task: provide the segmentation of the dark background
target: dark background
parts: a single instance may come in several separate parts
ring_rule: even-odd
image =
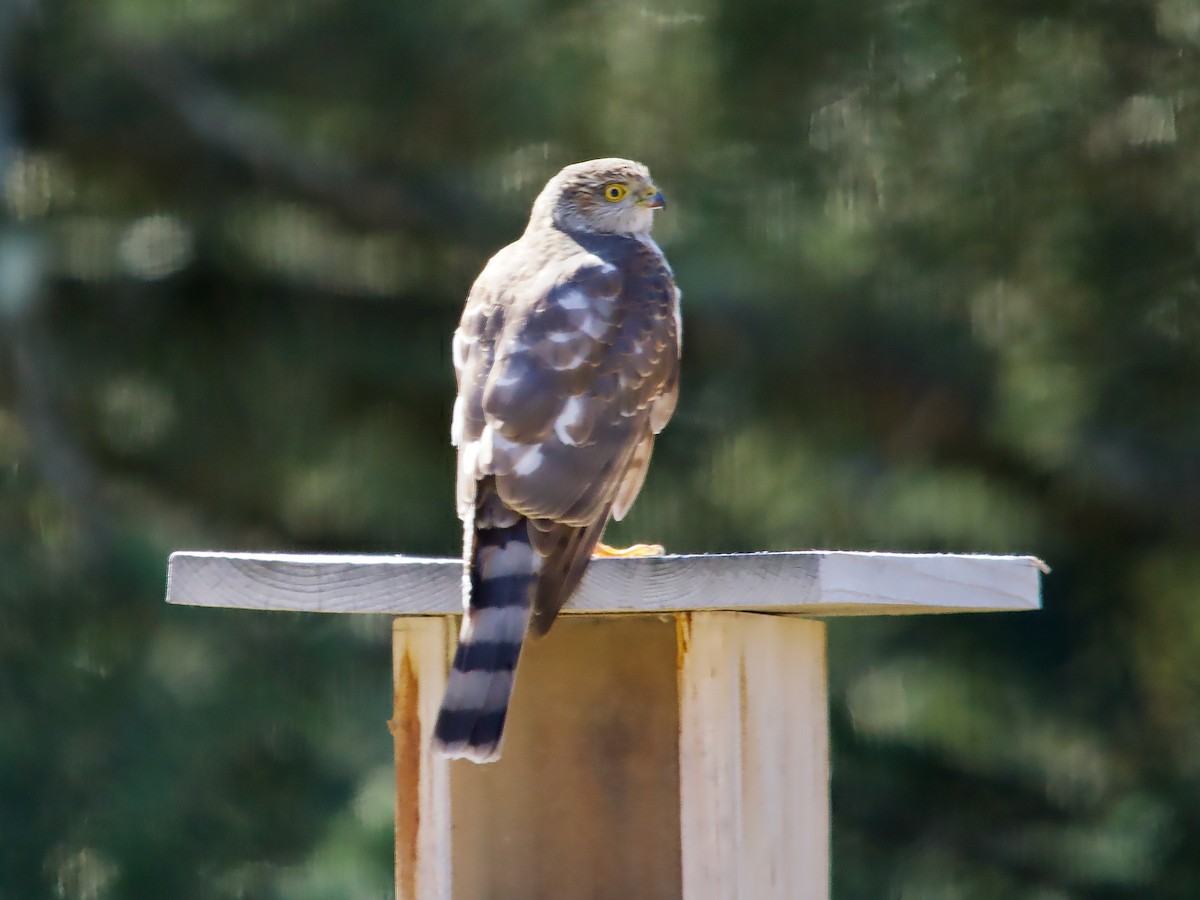
[[[387,620],[166,608],[165,558],[176,547],[458,554],[448,427],[453,385],[448,348],[466,290],[488,256],[519,233],[535,192],[564,163],[609,154],[645,160],[671,202],[656,230],[683,287],[686,327],[682,399],[638,504],[613,541],[657,540],[678,551],[835,548],[1037,553],[1051,563],[1043,613],[833,622],[831,636],[836,898],[1193,898],[1200,888],[1200,8],[1193,1],[651,0],[628,2],[345,0],[0,0],[0,898],[280,898],[314,900],[391,895],[391,794]]]

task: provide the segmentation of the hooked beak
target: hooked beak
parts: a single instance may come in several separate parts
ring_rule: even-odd
[[[666,205],[666,201],[664,196],[661,191],[653,188],[653,192],[648,195],[641,201],[641,205],[650,209],[663,209]]]

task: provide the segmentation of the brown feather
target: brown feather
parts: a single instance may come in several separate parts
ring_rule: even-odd
[[[546,634],[566,600],[573,594],[582,578],[594,550],[601,538],[608,519],[607,513],[590,524],[580,528],[558,525],[555,530],[559,532],[553,551],[545,557],[534,594],[530,627],[531,634],[538,637]]]
[[[618,521],[622,520],[639,494],[648,470],[654,443],[654,432],[648,432],[635,450],[626,468],[616,494],[612,509],[612,517]]]
[[[655,191],[643,165],[611,158],[568,167],[550,182],[534,204],[525,234],[491,258],[471,289],[452,347],[458,389],[451,434],[458,451],[457,508],[466,525],[467,570],[480,593],[467,607],[483,628],[517,625],[529,586],[530,633],[543,635],[580,582],[610,517],[623,517],[641,489],[657,434],[671,417],[677,397],[681,339],[677,291],[669,265],[648,234],[652,214],[646,203],[616,207],[601,196],[605,185],[619,181],[642,200]],[[519,643],[512,640],[492,682],[476,673],[489,671],[478,656],[493,645],[475,636],[471,624],[459,646],[465,657],[457,662],[462,690],[487,683],[489,693],[472,706],[451,695],[439,725],[445,749],[478,760],[495,758]]]

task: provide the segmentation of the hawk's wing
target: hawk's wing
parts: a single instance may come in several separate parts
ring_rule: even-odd
[[[464,518],[473,509],[478,481],[491,474],[503,504],[529,518],[534,545],[545,558],[535,603],[535,630],[543,631],[577,583],[610,515],[624,516],[640,488],[656,434],[671,416],[677,392],[680,341],[676,286],[663,256],[652,242],[615,238],[603,245],[602,257],[582,249],[560,261],[530,260],[522,241],[503,250],[485,269],[473,289],[453,344],[459,387],[452,430],[459,450],[458,505]]]

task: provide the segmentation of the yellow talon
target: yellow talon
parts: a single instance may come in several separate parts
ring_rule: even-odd
[[[641,543],[622,548],[613,547],[600,542],[593,552],[593,557],[604,558],[635,558],[661,556],[665,554],[665,549],[662,545]]]

